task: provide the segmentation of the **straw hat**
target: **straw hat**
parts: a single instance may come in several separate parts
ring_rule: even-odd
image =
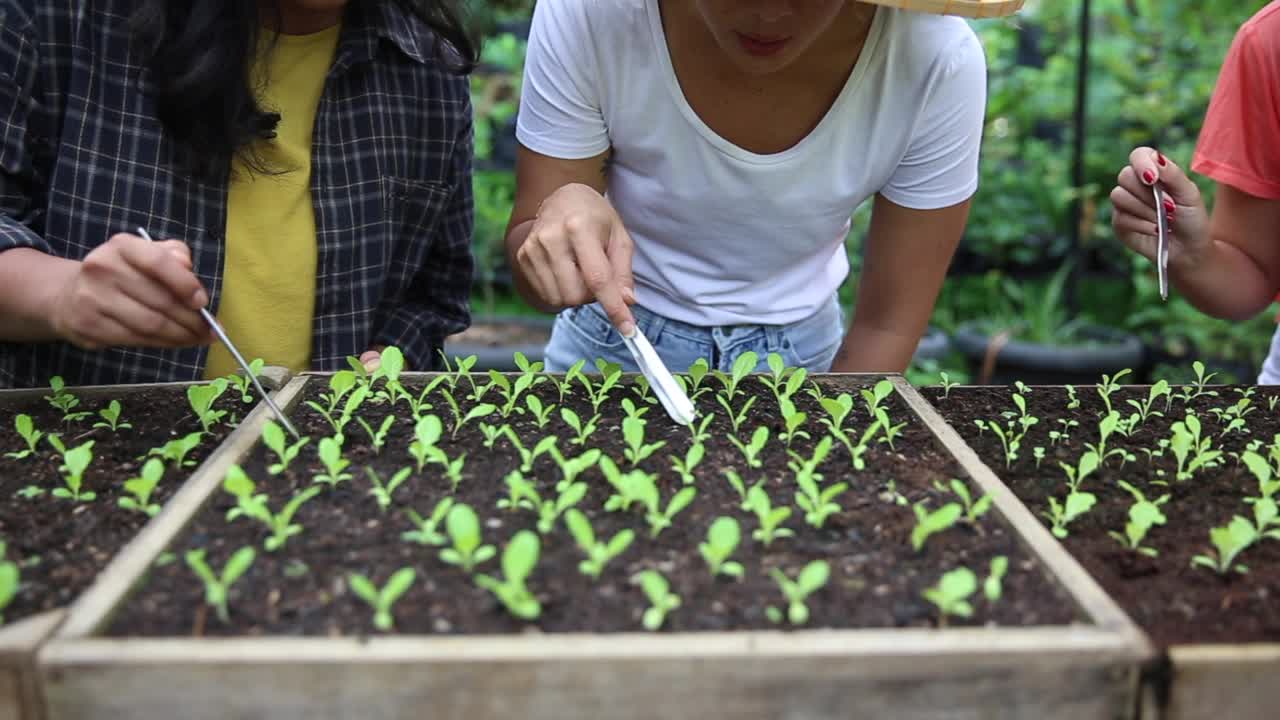
[[[1000,17],[1015,14],[1024,4],[1025,0],[861,0],[865,2],[913,11],[978,18]]]

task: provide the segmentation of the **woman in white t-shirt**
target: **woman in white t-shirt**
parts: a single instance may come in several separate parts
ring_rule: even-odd
[[[547,350],[547,369],[562,372],[579,359],[603,359],[636,369],[620,335],[639,326],[671,369],[682,371],[700,357],[725,370],[744,352],[780,353],[789,364],[819,371],[899,372],[905,370],[923,333],[966,221],[977,174],[986,98],[986,67],[981,45],[964,20],[842,0],[540,0],[534,13],[518,127],[517,195],[506,243],[521,294],[537,308],[560,313]],[[850,272],[844,244],[853,210],[875,195],[855,313],[846,333],[836,293]]]

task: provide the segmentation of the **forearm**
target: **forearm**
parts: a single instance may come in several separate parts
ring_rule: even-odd
[[[1242,321],[1252,318],[1267,307],[1280,289],[1274,286],[1258,263],[1235,244],[1215,238],[1203,259],[1191,260],[1180,266],[1172,263],[1169,269],[1171,287],[1200,311],[1215,317],[1235,321]]]
[[[832,367],[832,372],[873,373],[903,373],[909,365],[919,342],[920,335],[876,326],[855,317],[838,351]]]
[[[57,289],[65,286],[78,270],[78,262],[52,256],[32,248],[18,247],[0,253],[0,340],[12,342],[43,342],[61,339],[50,321],[50,308],[55,306]]]

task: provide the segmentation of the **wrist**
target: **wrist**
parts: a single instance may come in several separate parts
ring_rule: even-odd
[[[56,257],[32,248],[14,248],[0,254],[0,338],[18,342],[38,342],[63,340],[66,336],[57,319],[60,309],[68,305],[60,297],[69,283],[74,281],[80,262]]]

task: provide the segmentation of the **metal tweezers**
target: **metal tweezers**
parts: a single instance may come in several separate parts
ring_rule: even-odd
[[[1162,300],[1168,300],[1168,277],[1169,235],[1168,224],[1164,209],[1164,193],[1158,183],[1152,185],[1156,206],[1157,226],[1158,230],[1156,260],[1158,275],[1159,290]]]
[[[214,317],[207,309],[202,307],[199,312],[241,367],[282,426],[286,428],[295,439],[301,439],[299,433],[263,387],[249,365]],[[155,242],[144,228],[138,227],[138,235],[150,242]]]

